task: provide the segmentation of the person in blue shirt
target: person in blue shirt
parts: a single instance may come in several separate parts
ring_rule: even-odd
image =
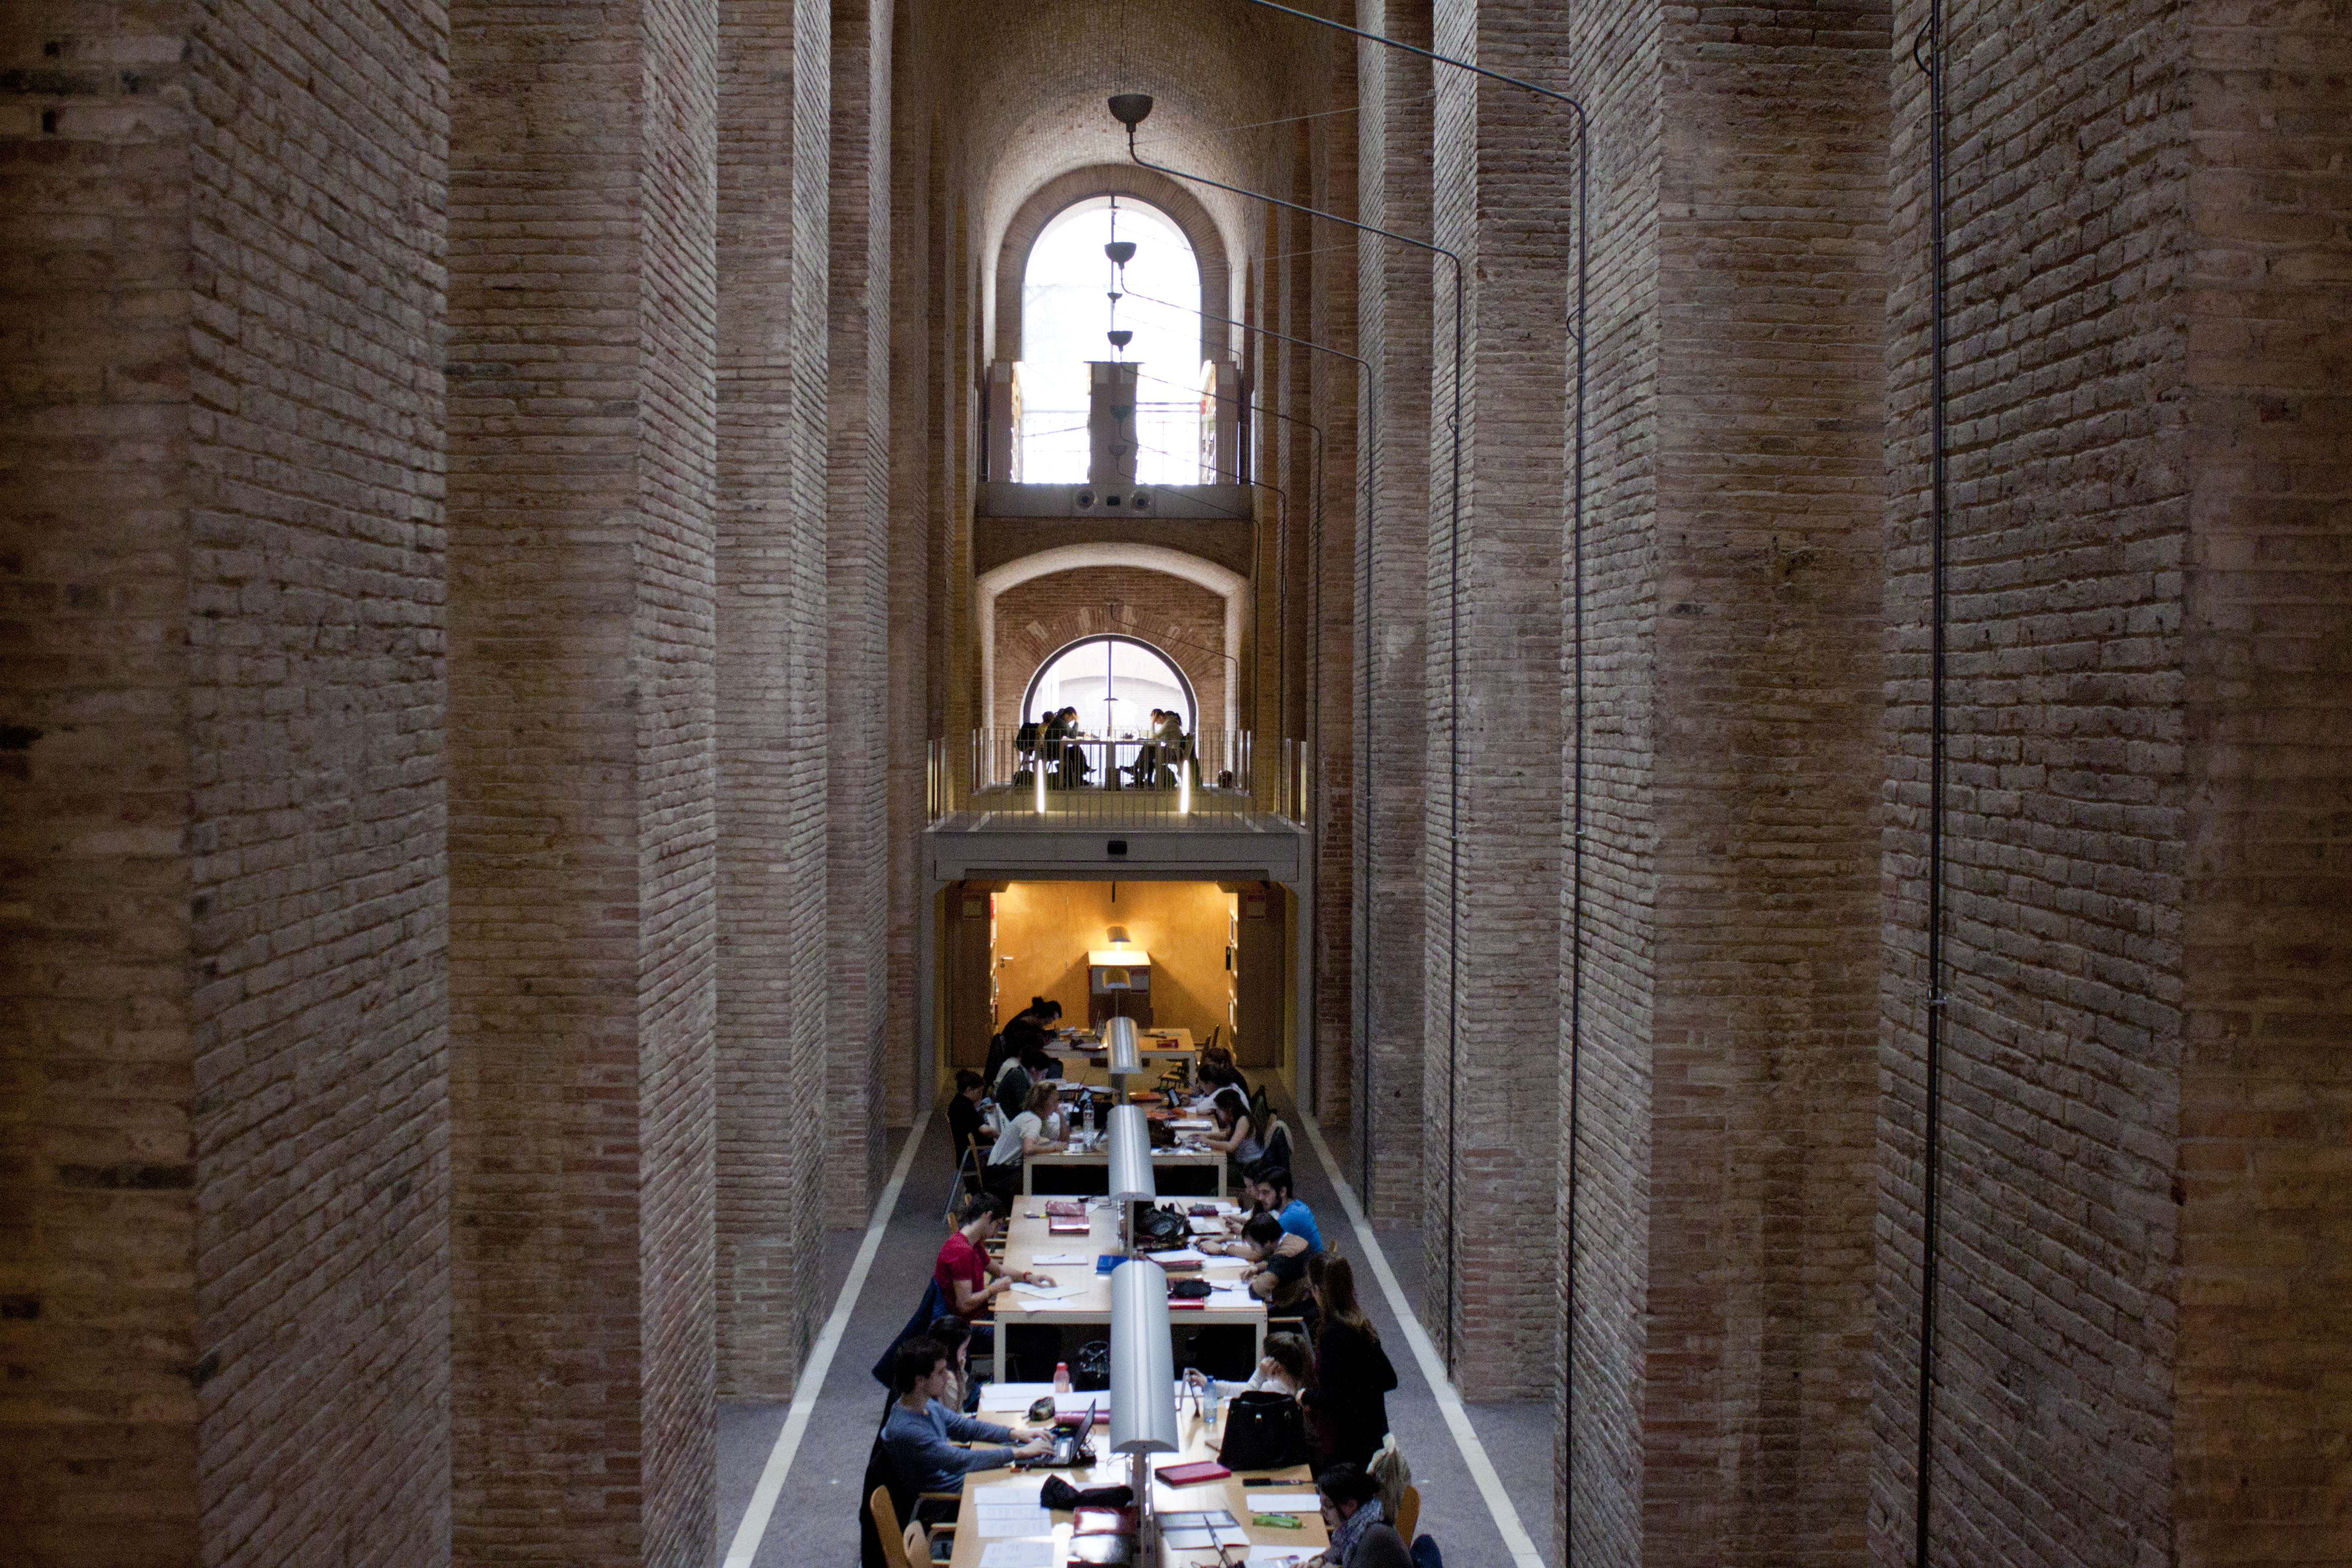
[[[1245,1196],[1258,1208],[1276,1216],[1286,1232],[1307,1240],[1308,1253],[1320,1253],[1325,1247],[1312,1208],[1293,1194],[1291,1172],[1284,1165],[1262,1163],[1251,1169],[1245,1183]]]
[[[957,1413],[943,1403],[951,1377],[948,1349],[926,1333],[903,1342],[893,1355],[894,1400],[882,1431],[882,1440],[902,1483],[918,1492],[955,1491],[966,1472],[1006,1467],[1016,1458],[1035,1457],[1050,1450],[1051,1439],[1043,1435],[1022,1439],[1011,1429]],[[986,1442],[998,1447],[963,1447],[968,1442]]]

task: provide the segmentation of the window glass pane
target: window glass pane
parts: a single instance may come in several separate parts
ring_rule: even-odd
[[[1196,731],[1196,713],[1191,693],[1172,662],[1150,646],[1127,638],[1104,637],[1071,645],[1047,659],[1032,684],[1023,719],[1038,721],[1065,707],[1076,707],[1082,733],[1125,738],[1144,735],[1153,709],[1172,710],[1181,715],[1186,733]]]
[[[1114,270],[1102,247],[1113,237],[1110,199],[1097,198],[1066,209],[1049,223],[1030,251],[1023,294],[1022,479],[1032,483],[1079,483],[1087,478],[1088,362],[1120,357],[1138,364],[1138,479],[1140,483],[1201,483],[1199,269],[1192,247],[1172,221],[1132,198],[1119,198],[1116,236],[1139,247],[1125,273],[1129,293],[1169,302],[1150,305],[1131,297],[1120,302],[1116,324],[1136,334],[1124,353],[1115,356],[1107,338]]]

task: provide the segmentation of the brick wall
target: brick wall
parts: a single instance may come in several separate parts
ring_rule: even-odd
[[[712,1543],[714,826],[715,13],[678,0],[565,14],[486,0],[454,10],[451,216],[451,906],[456,1556],[468,1563],[553,1557],[578,1563],[709,1558]]]
[[[828,774],[828,1024],[826,1203],[838,1213],[862,1212],[882,1180],[885,1034],[888,653],[890,154],[888,103],[891,50],[889,0],[841,0],[833,19],[830,199],[829,458],[826,584]]]
[[[2352,1084],[2342,1068],[2352,1009],[2352,893],[2344,846],[2352,762],[2342,743],[2352,679],[2352,508],[2347,508],[2343,455],[2352,444],[2352,275],[2343,264],[2352,200],[2340,175],[2352,133],[2352,16],[2341,4],[2265,8],[2208,3],[2190,7],[2189,83],[2193,96],[2188,271],[2189,537],[2184,593],[2187,857],[2179,1178],[2181,1285],[2173,1456],[2175,1545],[2184,1565],[2341,1561],[2348,1551],[2342,1500],[2352,1493],[2352,1408],[2337,1378],[2352,1337],[2352,1184],[2342,1152],[2352,1142]]]
[[[1662,41],[1655,566],[1661,609],[1654,636],[1655,870],[1651,1069],[1644,1563],[1857,1563],[1863,1551],[1877,941],[1875,771],[1879,752],[1885,78],[1890,21],[1885,9],[1841,3],[1779,7],[1766,24],[1741,7],[1702,5],[1670,14]]]
[[[1429,700],[1425,1150],[1447,1150],[1448,1182],[1431,1184],[1424,1232],[1431,1289],[1424,1295],[1457,1382],[1472,1398],[1542,1396],[1553,1385],[1557,1303],[1553,1249],[1525,1247],[1526,1236],[1552,1234],[1556,1219],[1557,1079],[1525,1071],[1527,1040],[1555,1041],[1559,998],[1560,706],[1530,695],[1556,690],[1560,665],[1564,395],[1564,200],[1570,169],[1558,111],[1520,92],[1448,70],[1434,80],[1433,217],[1437,241],[1461,258],[1434,265],[1428,696]],[[1540,76],[1565,39],[1558,14],[1537,6],[1443,0],[1433,11],[1436,50]],[[1456,288],[1460,289],[1465,397],[1458,433],[1444,429],[1452,416]],[[1457,512],[1450,435],[1460,440]]]
[[[1580,16],[1570,55],[1580,62],[1570,86],[1591,115],[1584,543],[1586,700],[1586,848],[1577,1036],[1561,1076],[1577,1079],[1580,1129],[1573,1147],[1562,1137],[1562,1224],[1575,1220],[1573,1258],[1562,1236],[1563,1325],[1572,1328],[1560,1384],[1572,1445],[1557,1451],[1565,1556],[1632,1558],[1643,1541],[1653,1136],[1652,1018],[1658,982],[1653,921],[1658,826],[1652,791],[1660,696],[1655,677],[1659,580],[1653,543],[1658,495],[1661,186],[1664,150],[1662,13],[1652,8],[1589,9]]]
[[[1429,253],[1369,235],[1359,239],[1358,351],[1368,363],[1358,484],[1360,512],[1354,616],[1359,632],[1353,753],[1360,785],[1356,804],[1356,964],[1362,979],[1351,1036],[1359,1041],[1355,1174],[1362,1200],[1381,1218],[1420,1217],[1423,1122],[1424,742],[1430,442]],[[1413,56],[1367,44],[1358,53],[1360,149],[1359,222],[1418,237],[1428,233],[1429,66]],[[1358,26],[1427,47],[1430,7],[1420,0],[1365,0],[1357,12]]]
[[[720,1392],[733,1397],[789,1395],[822,1310],[817,1300],[822,1143],[800,1108],[822,1101],[826,1039],[824,879],[807,873],[825,857],[826,784],[824,468],[826,423],[825,153],[828,140],[829,10],[816,0],[731,4],[721,14],[719,89],[718,622],[721,942],[719,984],[718,1299]]]
[[[1948,835],[1940,1317],[1932,1509],[1936,1562],[2113,1564],[2170,1561],[2179,1211],[2170,1194],[2180,1065],[2183,877],[2187,868],[2181,586],[2189,503],[2183,461],[2187,142],[2186,8],[2152,1],[2092,9],[2005,4],[1958,13],[1948,42],[1951,467]],[[1871,1552],[1876,1563],[1910,1561],[1916,1408],[1927,676],[1927,205],[1925,83],[1907,56],[1926,7],[1906,4],[1895,16],[1886,584],[1887,691],[1878,1342]]]
[[[12,227],[4,329],[14,374],[0,434],[11,456],[1,567],[9,584],[5,787],[9,1110],[0,1323],[13,1384],[0,1445],[0,1512],[23,1562],[434,1562],[447,1552],[446,1009],[441,826],[441,216],[446,111],[444,18],[436,6],[253,7],[18,6],[0,39],[10,69],[0,110]]]
[[[1192,686],[1202,731],[1223,729],[1228,663],[1223,656],[1226,601],[1213,591],[1167,574],[1135,568],[1110,567],[1048,574],[1006,590],[996,601],[992,724],[1001,727],[1017,725],[1024,694],[1043,662],[1060,647],[1082,637],[1115,632],[1144,640],[1178,665]]]
[[[1357,423],[1361,412],[1359,366],[1340,354],[1356,354],[1357,257],[1349,237],[1328,224],[1316,226],[1328,238],[1309,259],[1316,269],[1300,334],[1338,353],[1303,352],[1309,379],[1308,413],[1322,433],[1315,478],[1319,500],[1310,528],[1302,619],[1307,663],[1302,733],[1308,745],[1316,859],[1312,957],[1316,1112],[1333,1129],[1353,1129],[1360,1038],[1355,1031],[1354,889],[1357,773],[1354,712]],[[1321,210],[1354,214],[1359,190],[1356,137],[1345,116],[1312,121],[1309,202]],[[1316,72],[1337,101],[1356,102],[1355,48],[1326,32],[1318,37],[1325,65]]]

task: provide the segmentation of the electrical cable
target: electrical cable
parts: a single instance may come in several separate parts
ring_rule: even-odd
[[[1583,538],[1588,348],[1590,116],[1581,102],[1570,96],[1480,66],[1269,0],[1245,2],[1507,85],[1567,106],[1575,115],[1577,147],[1575,217],[1577,229],[1576,287],[1568,329],[1575,345],[1570,534],[1573,561],[1572,655],[1574,734],[1571,822],[1570,1013],[1569,1037],[1565,1282],[1568,1308],[1563,1364],[1563,1446],[1572,1444],[1574,1413],[1575,1260],[1578,1244],[1579,1125],[1580,1097],[1586,795],[1585,625]],[[1461,331],[1460,264],[1457,258],[1455,307],[1455,485],[1453,660],[1454,810],[1447,827],[1456,845],[1449,893],[1448,1363],[1452,1364],[1454,1142],[1453,1092],[1457,1069],[1452,1031],[1458,992],[1459,647],[1458,498]],[[1566,1553],[1573,1558],[1573,1480],[1570,1477]]]
[[[1460,439],[1464,321],[1464,268],[1459,254],[1431,241],[1368,225],[1337,214],[1144,160],[1135,149],[1135,126],[1128,125],[1130,158],[1139,167],[1339,224],[1360,233],[1376,235],[1445,258],[1454,267],[1453,416],[1449,432],[1449,588],[1452,595],[1451,626],[1458,635],[1460,590]],[[1449,637],[1456,704],[1450,727],[1449,909],[1447,1254],[1446,1362],[1452,1367],[1455,1340],[1453,1304],[1457,1299],[1456,1196],[1454,1174],[1457,1137],[1459,941],[1459,835],[1454,830],[1460,806],[1460,753],[1458,702],[1459,637]]]
[[[1364,485],[1363,572],[1359,582],[1365,609],[1360,620],[1365,717],[1359,733],[1362,762],[1357,770],[1357,786],[1364,796],[1364,831],[1356,835],[1361,860],[1356,886],[1364,890],[1360,903],[1364,931],[1353,965],[1358,994],[1358,1067],[1362,1088],[1357,1102],[1365,1111],[1359,1119],[1360,1190],[1368,1207],[1372,1203],[1370,1110],[1374,1087],[1370,1059],[1374,1021],[1368,956],[1373,931],[1370,842],[1377,774],[1370,761],[1375,734],[1372,715],[1372,586],[1377,535],[1377,485],[1370,480]],[[1254,332],[1352,363],[1363,377],[1370,438],[1364,445],[1373,475],[1377,474],[1378,431],[1378,374],[1366,358],[1322,343],[1130,291],[1129,299],[1198,316],[1245,332]],[[1321,473],[1318,466],[1316,506],[1319,536]],[[1317,700],[1319,703],[1319,648]]]

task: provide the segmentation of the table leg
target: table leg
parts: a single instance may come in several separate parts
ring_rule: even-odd
[[[1034,1195],[1034,1165],[1024,1158],[1023,1162],[1023,1195],[1026,1197]]]
[[[995,1312],[992,1316],[994,1325],[992,1355],[994,1382],[1002,1385],[1006,1380],[1006,1342],[1009,1337],[1009,1329],[1003,1314]],[[1261,1324],[1260,1332],[1262,1342],[1264,1330]]]
[[[1263,1362],[1267,1331],[1267,1321],[1265,1315],[1260,1315],[1255,1323],[1255,1352],[1252,1363],[1252,1375],[1255,1375],[1259,1363]]]

